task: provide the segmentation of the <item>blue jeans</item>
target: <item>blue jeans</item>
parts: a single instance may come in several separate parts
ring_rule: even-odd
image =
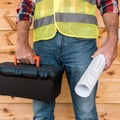
[[[57,32],[55,37],[54,38],[50,40],[46,40],[37,42],[34,43],[34,49],[37,55],[39,55],[41,58],[41,64],[47,64],[60,65],[64,65],[66,73],[67,78],[69,85],[71,93],[73,104],[74,109],[75,117],[76,120],[98,120],[98,116],[97,116],[95,99],[96,95],[97,87],[97,83],[89,97],[83,98],[79,96],[76,94],[74,89],[76,84],[88,66],[91,61],[91,56],[97,48],[96,45],[96,40],[94,39],[84,39],[69,37],[63,35],[58,32]],[[55,101],[48,103],[42,101],[38,101],[34,100],[33,102],[34,120],[54,120],[54,113]]]

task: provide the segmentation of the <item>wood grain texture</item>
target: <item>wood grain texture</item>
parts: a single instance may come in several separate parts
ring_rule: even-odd
[[[33,114],[32,105],[30,104],[0,104],[0,120],[32,120],[33,116]],[[120,104],[97,104],[97,108],[99,119],[100,120],[119,120],[120,116]],[[72,104],[56,104],[55,111],[55,120],[75,120],[74,115]]]

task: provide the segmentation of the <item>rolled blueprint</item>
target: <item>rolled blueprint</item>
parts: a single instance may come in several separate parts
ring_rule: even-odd
[[[97,56],[93,59],[88,67],[78,82],[75,87],[75,91],[79,96],[84,97],[88,97],[96,84],[100,76],[104,69],[106,62],[105,58],[103,54],[101,54]]]

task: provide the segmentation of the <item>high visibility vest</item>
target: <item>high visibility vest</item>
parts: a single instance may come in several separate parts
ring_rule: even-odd
[[[73,37],[82,38],[97,38],[98,36],[98,31],[96,15],[96,0],[36,0],[34,16],[34,41],[45,40],[46,40],[50,39],[54,37],[57,31],[58,31],[64,35]]]

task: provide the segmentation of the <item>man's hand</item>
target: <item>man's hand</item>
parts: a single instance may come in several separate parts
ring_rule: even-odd
[[[106,61],[106,65],[104,70],[106,70],[110,67],[117,56],[117,40],[115,40],[116,42],[115,43],[111,42],[108,42],[108,40],[106,40],[100,48],[98,48],[98,50],[92,55],[92,59],[93,58],[98,55],[101,54],[103,54],[105,57]],[[107,39],[111,39],[112,38],[107,38]]]
[[[16,54],[17,60],[18,60],[23,63],[30,64],[34,64],[35,62],[34,58],[35,54],[31,47],[30,47],[28,39],[29,34],[29,30],[30,24],[28,21],[21,21],[17,23],[17,31],[18,29],[17,36],[17,41],[16,50]]]
[[[35,54],[31,47],[28,45],[27,46],[20,44],[22,45],[18,45],[16,49],[16,56],[18,61],[22,63],[31,64],[35,64],[35,62],[34,58]]]

